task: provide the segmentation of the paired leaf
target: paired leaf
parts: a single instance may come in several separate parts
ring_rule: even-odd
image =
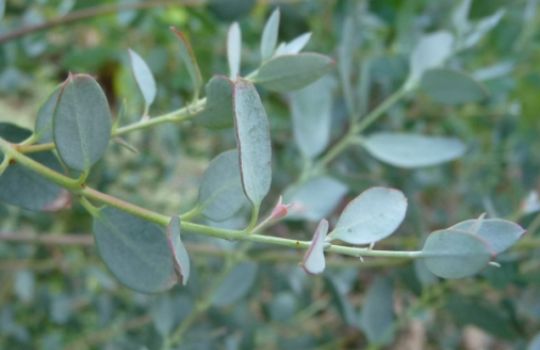
[[[403,220],[405,216],[407,208],[407,200],[401,191],[393,189],[380,187],[372,187],[362,193],[350,202],[343,211],[334,229],[330,234],[329,239],[334,240],[338,239],[347,243],[359,245],[364,244],[370,244],[385,238],[390,235],[396,230]]]
[[[166,236],[161,227],[112,207],[105,207],[94,217],[93,230],[98,251],[105,263],[116,278],[127,287],[143,293],[154,293],[169,289],[175,282],[175,270],[172,253]]]
[[[215,221],[222,221],[231,217],[241,209],[247,202],[242,186],[238,152],[235,150],[230,150],[222,153],[212,160],[207,169],[203,175],[199,191],[199,205],[204,208],[202,212],[205,217]]]
[[[454,37],[448,32],[444,31],[441,31],[426,35],[421,38],[411,54],[410,59],[410,69],[408,81],[408,84],[416,84],[421,78],[425,71],[442,66],[445,61],[449,58],[452,52],[454,43]]]
[[[144,60],[133,50],[129,49],[129,53],[131,64],[132,71],[138,86],[143,96],[145,103],[145,116],[148,112],[149,108],[154,101],[156,96],[157,89],[155,80],[153,75],[150,69]]]
[[[59,96],[63,87],[60,85],[48,96],[46,100],[40,108],[37,114],[37,117],[35,125],[35,132],[37,140],[41,143],[46,143],[53,142],[53,120],[54,112],[58,102]]]
[[[398,167],[407,168],[413,168],[437,165],[449,161],[453,160],[463,155],[466,149],[464,144],[458,139],[454,138],[440,137],[403,133],[392,133],[382,132],[369,135],[362,144],[371,155],[377,159],[388,164]]]
[[[217,76],[212,77],[206,86],[206,105],[200,116],[195,119],[197,123],[209,128],[216,129],[231,127],[234,123],[233,110],[233,83],[226,76],[215,75]]]
[[[430,234],[425,242],[422,252],[427,268],[434,274],[443,278],[454,279],[467,277],[475,274],[484,268],[489,262],[492,254],[487,243],[480,236],[452,228],[444,230],[436,231]]]
[[[262,65],[257,74],[253,79],[253,81],[271,90],[283,92],[299,89],[315,81],[330,71],[334,65],[334,61],[329,57],[314,53],[302,53],[295,55],[284,55],[273,58]]]
[[[291,94],[291,108],[293,123],[293,129],[295,140],[303,155],[308,158],[313,159],[323,151],[327,146],[330,138],[331,118],[331,114],[333,99],[332,95],[333,85],[333,81],[326,78],[322,78],[302,89],[296,91]]]
[[[241,31],[239,26],[237,22],[234,22],[230,27],[228,32],[227,43],[227,54],[229,67],[230,77],[232,80],[236,79],[239,74],[240,70],[241,58],[241,48],[242,44],[241,40]]]
[[[275,9],[267,21],[263,30],[261,41],[261,59],[263,62],[270,58],[274,52],[277,43],[280,18],[280,13],[279,9]]]
[[[184,35],[184,34],[173,27],[170,28],[178,38],[180,43],[180,55],[183,62],[187,69],[194,87],[194,98],[198,97],[198,94],[203,84],[202,76],[195,56],[190,43],[188,39]]]
[[[58,209],[57,200],[65,195],[65,191],[60,187],[46,179],[37,173],[21,165],[16,163],[8,166],[0,178],[0,201],[26,209],[35,211],[52,210]],[[43,165],[60,172],[62,169],[60,164],[52,152],[41,152],[28,155],[33,160]],[[16,138],[14,133],[11,141]],[[0,125],[0,135],[2,128]]]
[[[293,55],[297,54],[306,46],[310,39],[312,34],[310,31],[306,33],[302,34],[297,37],[288,43],[281,43],[276,50],[274,56],[287,55]]]
[[[466,74],[455,70],[439,68],[427,71],[423,76],[421,82],[421,87],[424,92],[433,99],[438,102],[449,105],[454,105],[472,102],[479,102],[487,97],[487,92],[484,86]]]
[[[58,153],[63,162],[70,168],[81,172],[86,171],[103,156],[107,147],[111,133],[111,115],[106,97],[98,83],[89,75],[78,74],[70,75],[64,84],[54,113],[53,134]]]
[[[292,208],[288,218],[293,219],[305,219],[313,221],[318,221],[332,213],[346,194],[349,189],[344,184],[330,177],[324,176],[309,179],[307,182],[288,188],[284,195],[285,203],[292,203]]]
[[[248,81],[240,79],[235,82],[233,98],[234,104],[234,114],[237,142],[239,153],[241,176],[243,188],[246,195],[255,207],[259,207],[261,202],[269,191],[272,177],[271,160],[271,145],[268,120],[263,106],[259,96],[254,86]]]
[[[394,292],[391,282],[388,278],[379,278],[375,279],[367,291],[362,305],[362,309],[360,315],[360,326],[368,339],[370,344],[385,345],[391,343],[394,337],[394,325],[395,319],[394,304],[394,300],[393,296]]]
[[[258,269],[256,264],[252,262],[242,262],[237,265],[227,276],[218,288],[214,294],[212,301],[212,306],[223,307],[232,304],[247,295],[253,286],[256,279]]]
[[[500,254],[509,248],[517,242],[526,231],[521,226],[509,221],[501,219],[483,219],[479,221],[479,219],[473,219],[461,222],[451,227],[450,229],[458,230],[470,233],[479,237],[485,241],[489,246],[491,251],[495,254]]]
[[[178,282],[185,286],[188,281],[190,273],[190,261],[188,253],[184,245],[181,240],[181,230],[180,221],[179,217],[176,216],[171,218],[171,220],[167,228],[167,238],[170,249],[172,253],[174,270],[178,280]]]
[[[326,264],[325,265],[324,247],[329,225],[327,219],[322,219],[319,223],[316,229],[309,247],[304,256],[301,265],[305,272],[313,275],[322,273],[324,271]]]

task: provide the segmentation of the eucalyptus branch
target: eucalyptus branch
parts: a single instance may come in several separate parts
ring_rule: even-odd
[[[74,193],[78,196],[117,208],[128,213],[162,226],[168,226],[171,217],[147,209],[102,192],[85,185],[79,185],[77,181],[51,169],[37,162],[16,150],[15,146],[0,138],[0,150],[13,158],[16,162]],[[231,230],[204,225],[182,220],[181,225],[185,231],[228,240],[248,241],[252,242],[276,245],[296,249],[306,249],[310,247],[311,241],[296,240],[258,234],[248,234],[243,230]],[[371,256],[414,259],[422,256],[422,251],[392,251],[376,250],[332,244],[328,244],[324,249],[328,252],[356,257]]]

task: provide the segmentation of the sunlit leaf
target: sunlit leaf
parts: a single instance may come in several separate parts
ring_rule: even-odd
[[[403,220],[405,216],[407,208],[407,200],[401,191],[393,189],[380,187],[372,187],[362,193],[357,197],[351,201],[343,211],[334,229],[330,234],[329,239],[334,240],[338,239],[350,244],[370,244],[380,240],[390,235],[396,230]]]
[[[237,142],[239,153],[242,184],[245,193],[255,207],[259,206],[261,202],[269,191],[272,177],[271,160],[271,146],[268,121],[264,107],[254,86],[248,81],[241,79],[235,82],[234,93],[234,113]]]
[[[138,86],[143,96],[145,103],[145,114],[147,113],[149,108],[154,101],[156,96],[157,89],[155,80],[153,75],[150,69],[144,60],[133,50],[129,49],[129,53],[131,64],[132,71]]]
[[[176,282],[172,253],[165,233],[161,227],[112,207],[106,207],[98,212],[94,218],[93,231],[98,251],[107,266],[115,277],[126,286],[137,291],[147,293],[159,292],[169,289]]]
[[[485,267],[491,259],[492,255],[488,245],[483,239],[476,235],[452,228],[444,230],[436,231],[430,234],[427,239],[422,250],[422,255],[429,270],[437,276],[450,279],[461,278],[471,276],[477,273]]]
[[[202,177],[199,193],[199,205],[204,208],[202,212],[205,217],[215,221],[222,221],[231,217],[241,209],[248,201],[243,191],[241,178],[238,151],[234,150],[230,150],[222,153],[212,160]]]
[[[63,162],[71,169],[83,172],[87,170],[104,155],[111,133],[111,115],[106,97],[103,91],[96,81],[89,75],[78,74],[70,75],[64,84],[54,113],[53,134],[58,153]]]
[[[454,37],[448,32],[444,31],[440,31],[422,36],[410,55],[410,61],[409,84],[416,84],[421,78],[424,72],[430,69],[440,67],[449,58],[452,52],[454,43]]]
[[[417,134],[380,132],[369,135],[364,141],[363,145],[372,156],[381,161],[397,167],[408,168],[416,168],[436,165],[456,159],[463,155],[466,149],[464,144],[460,140],[455,138],[421,135]]]
[[[305,254],[302,261],[301,265],[304,270],[309,274],[313,275],[322,273],[326,266],[324,253],[324,249],[325,241],[328,230],[329,225],[327,219],[322,219],[319,223],[316,229],[312,239],[310,245]]]
[[[278,33],[280,18],[280,13],[279,9],[275,9],[267,21],[263,30],[261,38],[261,57],[262,61],[264,61],[271,57],[274,52],[277,43]]]
[[[253,79],[253,81],[271,90],[280,91],[292,91],[303,87],[315,81],[330,71],[334,65],[334,61],[330,58],[326,56],[314,53],[302,53],[294,55],[284,55],[273,58],[262,65],[257,74]]]
[[[475,80],[466,74],[458,71],[440,68],[426,71],[421,80],[421,87],[424,92],[433,99],[438,102],[449,105],[454,105],[472,102],[479,102],[487,97],[487,92],[483,86]]]

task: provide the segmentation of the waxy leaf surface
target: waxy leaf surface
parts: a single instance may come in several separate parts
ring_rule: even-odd
[[[271,57],[273,53],[277,43],[280,18],[280,13],[279,9],[275,9],[267,21],[263,30],[261,38],[261,55],[262,61],[264,61]]]
[[[440,68],[427,71],[423,76],[421,82],[421,87],[424,92],[434,100],[440,103],[451,105],[455,105],[472,102],[477,102],[481,101],[487,97],[487,92],[483,86],[471,77],[464,73],[453,70]]]
[[[303,258],[301,265],[304,270],[309,274],[313,275],[322,273],[326,266],[324,253],[324,249],[325,241],[328,230],[329,225],[327,220],[323,218],[319,223],[316,229],[309,247],[306,252]]]
[[[153,75],[150,69],[144,60],[133,50],[129,49],[129,53],[131,64],[132,71],[138,86],[143,96],[145,103],[145,112],[148,112],[149,108],[154,101],[156,96],[157,89],[155,80]]]
[[[167,228],[167,238],[169,246],[171,250],[173,260],[174,270],[178,280],[180,284],[185,285],[187,284],[190,274],[190,259],[187,251],[181,239],[181,230],[180,219],[176,216],[171,218],[171,220]]]

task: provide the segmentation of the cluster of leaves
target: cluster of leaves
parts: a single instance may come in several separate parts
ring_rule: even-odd
[[[33,131],[3,122],[0,127],[3,156],[0,195],[1,201],[31,210],[54,211],[65,208],[71,201],[66,189],[92,214],[94,235],[99,254],[114,276],[126,286],[141,292],[158,292],[171,288],[177,281],[196,292],[200,286],[181,237],[190,232],[215,237],[306,248],[301,266],[311,275],[325,272],[328,288],[344,321],[361,328],[371,344],[386,344],[391,341],[397,322],[392,304],[393,284],[388,277],[378,277],[366,292],[361,313],[357,315],[346,296],[354,281],[340,276],[340,272],[327,269],[327,255],[334,252],[357,257],[404,258],[418,259],[414,266],[418,279],[427,287],[437,285],[435,276],[450,279],[476,275],[501,254],[503,263],[507,258],[503,253],[517,242],[524,232],[520,225],[492,216],[466,220],[427,235],[420,251],[375,250],[372,245],[394,234],[407,214],[407,199],[401,191],[386,187],[371,187],[364,182],[351,186],[345,174],[328,165],[349,148],[365,150],[364,159],[374,169],[398,170],[398,176],[412,169],[436,166],[462,157],[469,148],[459,138],[407,131],[367,130],[382,114],[401,119],[395,104],[420,91],[433,102],[446,105],[449,111],[490,99],[489,88],[479,81],[480,74],[467,74],[460,69],[458,53],[475,47],[503,18],[503,10],[473,23],[469,20],[471,1],[464,1],[454,11],[451,30],[419,36],[408,52],[406,74],[388,77],[375,56],[363,60],[358,71],[355,59],[359,43],[354,35],[364,25],[379,26],[370,15],[350,16],[344,21],[337,53],[337,67],[343,100],[335,100],[336,83],[334,77],[324,76],[335,67],[332,59],[316,53],[301,53],[313,34],[304,33],[278,45],[280,11],[273,11],[261,34],[258,68],[248,74],[242,74],[241,58],[245,57],[240,27],[236,22],[228,28],[226,51],[230,76],[215,75],[206,84],[204,98],[199,98],[204,82],[193,48],[184,34],[174,29],[180,48],[179,52],[191,85],[186,107],[160,116],[152,116],[158,85],[149,66],[139,54],[129,49],[130,67],[144,103],[139,121],[122,126],[120,116],[113,120],[105,93],[93,77],[82,74],[73,74],[50,95],[38,113]],[[88,186],[91,171],[103,157],[111,142],[137,149],[119,137],[129,132],[165,122],[178,122],[192,118],[194,124],[219,132],[234,127],[236,148],[221,153],[210,162],[201,179],[196,204],[182,215],[161,215],[99,192]],[[255,85],[259,86],[264,97],[275,91],[289,103],[296,149],[303,159],[303,167],[296,181],[285,182],[272,171],[272,143],[275,139],[273,117],[269,118]],[[241,261],[248,246],[233,248],[222,279],[203,306],[221,308],[239,303],[253,287],[258,271],[257,264]],[[175,330],[182,317],[193,312],[183,296],[156,303],[155,329],[168,342],[178,341]],[[300,222],[318,223],[311,241],[257,234],[283,219],[292,227]],[[284,320],[299,306],[290,292],[278,291],[268,306],[271,320]],[[283,194],[285,204],[278,203],[265,220],[257,221],[272,187]],[[337,103],[349,117],[346,122],[334,118]],[[378,83],[386,99],[372,107]],[[343,137],[332,144],[332,129],[345,130]],[[351,189],[364,191],[354,199],[343,201]],[[183,315],[170,316],[170,309],[180,304]],[[467,308],[454,300],[451,304],[462,310]],[[249,331],[243,341],[254,341]],[[301,286],[295,292],[304,293],[309,289]],[[189,275],[195,275],[195,281],[188,283]],[[93,202],[107,205],[99,209]]]

